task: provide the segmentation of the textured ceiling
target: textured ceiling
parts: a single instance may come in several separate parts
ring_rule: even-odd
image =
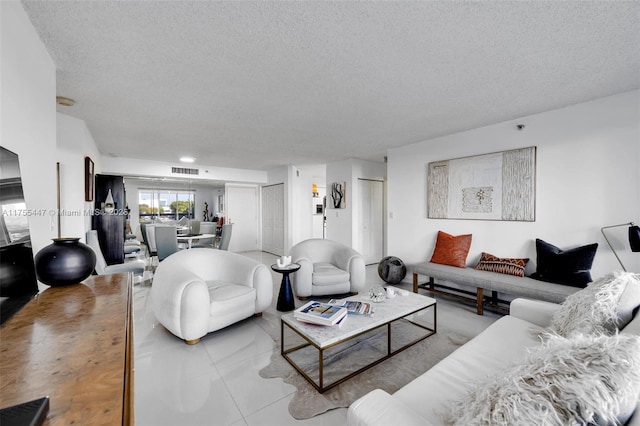
[[[77,100],[76,107],[57,107],[60,112],[85,120],[102,154],[174,162],[182,155],[195,156],[196,164],[267,170],[286,164],[318,164],[352,157],[382,161],[387,149],[634,89],[640,86],[640,2],[611,1],[350,2],[56,1],[23,1],[24,7],[57,66],[57,94]]]

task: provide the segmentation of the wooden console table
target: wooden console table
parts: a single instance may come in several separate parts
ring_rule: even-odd
[[[65,287],[51,287],[40,293],[0,327],[0,409],[50,395],[50,409],[45,425],[134,424],[133,395],[133,305],[132,286],[133,278],[130,273],[90,277],[82,283]]]

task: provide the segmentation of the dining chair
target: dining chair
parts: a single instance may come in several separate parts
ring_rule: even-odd
[[[203,234],[207,234],[216,235],[216,228],[217,224],[214,222],[200,222],[200,232]],[[208,238],[200,238],[197,244],[192,245],[192,247],[197,248],[215,248],[214,241],[215,243],[215,237]]]
[[[157,252],[155,236],[155,230],[156,224],[146,224],[145,229],[147,247],[149,252],[149,256],[157,256]]]
[[[189,233],[192,234],[198,234],[202,232],[200,230],[201,226],[201,222],[198,220],[191,220],[189,224]]]
[[[232,232],[232,224],[223,224],[222,227],[220,242],[218,249],[223,250],[228,250],[228,248]]]
[[[146,228],[147,224],[141,222],[140,225],[140,233],[142,238],[142,242],[145,246],[147,249],[147,253],[149,250],[149,245],[147,239]]]
[[[96,230],[91,230],[86,233],[86,243],[94,252],[96,256],[96,261],[95,272],[99,275],[106,275],[127,272],[132,272],[136,275],[142,276],[145,270],[146,264],[145,260],[133,260],[118,264],[107,265],[100,246],[98,235]]]
[[[129,257],[138,255],[141,250],[141,244],[137,237],[136,233],[131,232],[125,236],[124,247],[124,251],[125,257]]]
[[[177,227],[174,225],[162,225],[160,226],[155,226],[155,238],[158,260],[161,261],[179,250],[177,239]]]

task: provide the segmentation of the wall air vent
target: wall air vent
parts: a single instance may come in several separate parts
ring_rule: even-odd
[[[176,167],[172,167],[172,173],[177,174],[198,175],[199,175],[199,169],[190,168]]]

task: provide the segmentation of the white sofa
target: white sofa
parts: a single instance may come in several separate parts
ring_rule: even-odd
[[[310,239],[300,242],[290,249],[290,255],[293,262],[302,266],[291,278],[294,293],[299,299],[304,300],[310,296],[323,296],[347,293],[355,294],[364,289],[366,276],[366,269],[363,257],[354,249],[335,241],[324,239]]]
[[[254,260],[236,253],[208,248],[193,248],[172,254],[160,263],[155,273],[151,289],[151,295],[153,311],[158,321],[173,334],[191,344],[198,343],[203,336],[210,332],[223,328],[253,315],[259,315],[270,306],[273,295],[273,282],[271,272],[266,266]]]
[[[552,319],[561,306],[555,303],[518,298],[512,302],[509,315],[502,317],[477,336],[426,372],[391,395],[378,388],[352,403],[348,410],[348,425],[434,425],[451,424],[450,413],[455,413],[456,401],[462,401],[466,404],[479,400],[469,397],[476,387],[507,374],[512,365],[524,364],[530,349],[541,347],[540,332],[552,323]],[[620,335],[631,335],[640,336],[640,315],[637,308],[640,291],[640,281],[636,281],[633,288],[636,294],[619,298],[627,313],[635,313],[635,317],[620,331]],[[636,413],[627,424],[640,425],[640,379],[634,379],[635,393],[627,406],[626,415],[634,409]],[[456,422],[460,424],[494,424],[493,422],[471,421],[464,419]],[[539,419],[532,424],[554,424]],[[530,422],[520,420],[510,424],[526,424]],[[640,338],[629,339],[639,344]]]

